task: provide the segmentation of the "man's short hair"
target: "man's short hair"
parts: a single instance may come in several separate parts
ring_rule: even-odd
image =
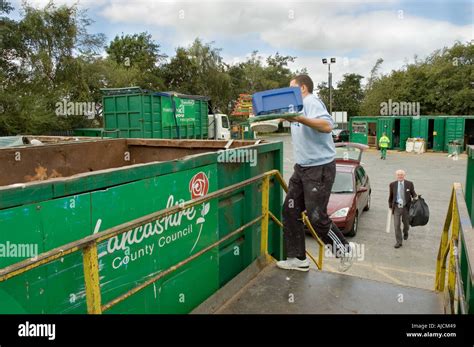
[[[406,173],[404,170],[400,169],[399,169],[397,170],[396,171],[397,176],[399,173],[400,173],[404,175],[405,177]]]
[[[312,94],[313,92],[314,85],[312,80],[308,75],[300,74],[291,79],[296,81],[296,82],[300,87],[304,85],[307,87],[309,93]]]

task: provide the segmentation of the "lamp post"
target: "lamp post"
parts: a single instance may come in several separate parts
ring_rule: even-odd
[[[336,58],[330,58],[329,62],[327,58],[323,58],[322,61],[323,64],[328,65],[328,76],[329,96],[329,101],[330,115],[332,118],[332,74],[330,68],[331,64],[337,63],[336,62]]]

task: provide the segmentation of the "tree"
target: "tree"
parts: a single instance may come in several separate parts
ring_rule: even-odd
[[[335,88],[333,88],[333,111],[346,111],[349,117],[360,115],[360,104],[364,96],[364,92],[361,85],[362,76],[357,74],[344,74],[342,80],[338,82]],[[317,85],[318,96],[329,109],[329,90],[327,82],[322,82]]]
[[[172,57],[169,63],[164,65],[162,72],[165,84],[166,84],[169,90],[178,91],[182,93],[192,93],[198,89],[197,84],[198,68],[189,55],[186,49],[181,47],[177,47],[175,56]]]
[[[220,55],[221,49],[213,47],[213,43],[203,43],[200,39],[196,39],[188,48],[178,47],[175,56],[171,58],[170,62],[163,67],[163,74],[166,85],[171,89],[177,92],[207,96],[211,98],[214,109],[221,112],[229,112],[228,105],[231,95],[231,79],[227,71],[227,66]]]
[[[337,83],[337,87],[334,91],[333,101],[334,105],[333,109],[339,111],[347,111],[348,116],[356,116],[360,115],[360,105],[364,97],[364,93],[361,85],[361,81],[363,78],[363,76],[356,74],[344,74],[342,81]]]
[[[278,51],[275,55],[271,55],[264,59],[257,51],[253,51],[251,55],[244,61],[233,65],[229,67],[228,71],[231,80],[232,96],[231,101],[234,102],[238,99],[239,94],[252,94],[256,92],[264,90],[284,87],[288,86],[293,76],[302,73],[306,73],[305,69],[293,72],[288,68],[288,64],[296,59],[296,57],[279,55]]]
[[[230,78],[227,73],[227,66],[223,61],[221,55],[221,49],[213,47],[213,42],[209,43],[203,43],[200,39],[196,39],[188,49],[187,52],[197,71],[196,80],[197,80],[195,93],[201,95],[205,95],[210,97],[215,111],[226,112],[228,105],[228,101],[230,97]]]
[[[36,9],[25,3],[23,7],[24,17],[16,21],[2,17],[2,33],[6,34],[1,41],[0,63],[2,68],[2,91],[0,98],[3,113],[0,114],[0,134],[33,133],[43,133],[57,129],[71,128],[71,124],[87,124],[85,117],[58,118],[55,113],[55,104],[63,99],[73,100],[75,96],[82,95],[83,84],[71,83],[80,71],[76,55],[93,56],[103,44],[104,35],[88,35],[87,28],[91,22],[83,11],[79,10],[77,6],[56,6],[50,1],[43,9]],[[2,6],[2,12],[11,11],[11,6]]]
[[[318,96],[325,105],[329,108],[329,90],[328,83],[323,81],[317,85],[317,92]],[[334,100],[334,95],[333,98]]]
[[[104,35],[92,35],[87,33],[87,28],[92,22],[85,16],[85,12],[78,9],[77,5],[56,7],[51,0],[44,9],[38,9],[24,5],[25,16],[19,23],[19,30],[22,35],[22,41],[24,45],[24,56],[18,55],[23,66],[32,70],[35,77],[42,80],[43,87],[45,82],[55,87],[68,76],[68,68],[74,57],[75,49],[81,54],[95,54],[103,44]]]
[[[474,75],[472,64],[474,60],[474,46],[470,43],[463,44],[457,41],[452,47],[436,50],[424,60],[415,59],[413,63],[391,72],[390,74],[375,78],[377,67],[377,63],[373,70],[367,88],[366,94],[361,106],[361,113],[369,115],[380,115],[380,104],[389,100],[401,102],[419,102],[421,114],[445,114],[449,115],[464,114],[472,114],[474,109],[473,100],[474,93],[471,85]]]
[[[159,45],[152,38],[151,34],[145,32],[138,34],[116,36],[106,48],[106,51],[109,56],[109,58],[120,64],[127,66],[135,66],[145,72],[153,72],[156,67],[161,63],[166,56],[160,54]]]
[[[282,56],[277,51],[274,56],[270,55],[266,60],[267,65],[264,70],[265,71],[264,75],[266,80],[273,81],[275,88],[287,87],[288,86],[293,75],[293,72],[288,68],[288,64],[295,61],[296,57],[290,56]],[[295,74],[299,74],[298,70]]]
[[[123,76],[129,75],[125,80],[134,80],[134,84],[146,89],[155,90],[159,90],[163,88],[164,84],[160,68],[167,56],[160,53],[160,45],[152,39],[151,33],[143,32],[138,34],[116,36],[106,48],[108,59],[116,64],[111,64],[120,71],[118,72]],[[125,72],[122,68],[129,70]],[[129,85],[122,85],[123,88]]]
[[[382,63],[383,63],[383,59],[382,58],[378,58],[376,62],[372,68],[370,73],[370,77],[369,77],[367,82],[366,89],[367,90],[371,89],[373,84],[377,78],[378,76],[378,72]]]

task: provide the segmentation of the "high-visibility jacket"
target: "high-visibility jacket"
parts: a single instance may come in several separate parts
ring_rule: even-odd
[[[382,136],[379,140],[379,147],[382,148],[388,148],[390,141],[390,139],[386,136]]]

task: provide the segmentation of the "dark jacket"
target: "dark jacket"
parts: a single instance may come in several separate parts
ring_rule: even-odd
[[[409,209],[413,197],[414,199],[417,195],[414,189],[414,186],[412,182],[407,180],[404,180],[404,185],[405,195],[404,199],[405,203],[404,207],[408,209]],[[397,196],[398,184],[398,180],[391,183],[390,182],[389,189],[389,200],[388,198],[389,207],[392,209],[392,213],[394,210],[394,204],[396,207],[397,203],[396,200]]]

